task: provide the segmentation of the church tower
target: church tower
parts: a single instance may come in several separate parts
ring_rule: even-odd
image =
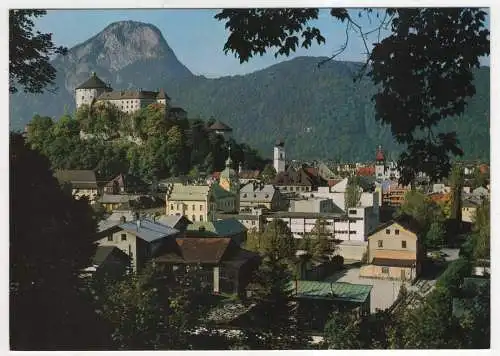
[[[234,210],[239,213],[240,203],[239,205],[240,199],[239,189],[240,189],[238,173],[231,167],[233,163],[230,156],[230,148],[229,146],[228,158],[226,161],[226,166],[224,170],[220,174],[219,183],[220,187],[227,191],[232,193],[235,198],[235,203]]]
[[[273,165],[276,172],[277,173],[284,172],[285,170],[285,156],[284,143],[282,140],[278,140],[275,145],[274,148]]]
[[[385,159],[383,151],[381,145],[379,145],[376,152],[375,171],[375,175],[376,179],[385,179]]]

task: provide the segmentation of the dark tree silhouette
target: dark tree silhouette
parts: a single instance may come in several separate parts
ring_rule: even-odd
[[[376,110],[375,119],[390,126],[396,142],[406,145],[406,151],[400,155],[399,163],[402,168],[401,182],[407,184],[414,180],[418,172],[426,173],[432,180],[447,177],[451,169],[450,155],[463,155],[455,132],[435,132],[437,124],[447,118],[459,116],[463,113],[468,99],[475,94],[472,70],[480,65],[479,58],[489,54],[489,32],[485,27],[486,12],[478,8],[388,8],[377,29],[390,28],[392,33],[386,38],[376,43],[371,51],[367,44],[367,33],[354,19],[351,12],[344,9],[331,9],[331,16],[346,24],[346,42],[330,59],[335,58],[347,48],[350,33],[355,32],[363,41],[368,58],[355,79],[367,74],[379,89],[373,97]],[[314,39],[319,44],[326,42],[319,29],[310,26],[309,22],[318,18],[319,9],[227,9],[218,13],[215,18],[226,23],[229,35],[224,47],[225,53],[232,53],[244,63],[255,55],[261,55],[272,49],[275,55],[288,55],[300,46],[308,49]],[[374,10],[366,9],[364,14],[371,15]]]
[[[84,200],[74,200],[72,196],[63,191],[49,169],[48,160],[36,151],[29,149],[20,135],[11,134],[10,161],[10,324],[11,349],[19,350],[46,350],[79,349],[88,350],[104,346],[108,335],[94,312],[79,275],[81,270],[90,265],[90,260],[95,251],[95,245],[92,241],[97,225],[88,202]]]
[[[17,93],[18,87],[22,87],[24,92],[29,93],[42,93],[47,87],[55,85],[56,69],[50,64],[50,56],[56,54],[61,54],[65,55],[68,50],[64,47],[56,47],[52,41],[52,34],[48,33],[34,32],[34,19],[45,15],[47,11],[41,10],[9,10],[9,87],[10,93]]]

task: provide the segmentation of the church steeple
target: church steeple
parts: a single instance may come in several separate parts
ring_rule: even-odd
[[[230,168],[232,166],[232,162],[230,153],[231,149],[231,146],[229,146],[228,149],[228,157],[225,163],[226,164],[225,166],[226,168]]]

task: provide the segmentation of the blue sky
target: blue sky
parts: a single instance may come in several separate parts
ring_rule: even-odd
[[[35,22],[39,31],[52,33],[55,44],[71,47],[84,41],[98,33],[111,23],[124,20],[133,20],[152,24],[160,29],[167,42],[176,54],[177,58],[195,74],[204,75],[208,77],[243,74],[264,68],[287,59],[286,57],[275,58],[273,54],[269,53],[261,57],[255,57],[247,63],[241,64],[232,54],[224,55],[223,47],[228,34],[224,27],[224,23],[213,19],[218,10],[211,9],[203,10],[152,9],[108,10],[68,10],[49,10],[46,15]],[[312,56],[328,56],[335,52],[345,41],[345,26],[331,17],[328,10],[321,10],[319,19],[314,23],[322,32],[327,42],[320,46],[314,45],[308,50],[300,49],[291,57],[307,55]],[[351,34],[348,49],[336,59],[342,60],[359,61],[364,60],[364,47],[362,41],[355,34]],[[376,28],[379,20],[373,14],[371,21],[365,15],[357,20],[365,31]],[[370,38],[370,42],[375,42],[377,35],[373,34]],[[358,10],[352,10],[356,14]]]

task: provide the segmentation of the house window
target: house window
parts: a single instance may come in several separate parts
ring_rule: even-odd
[[[203,205],[200,205],[200,211],[203,211]]]
[[[395,230],[395,235],[399,235],[400,230],[398,229]]]
[[[385,230],[386,234],[390,234],[390,229],[387,229]]]
[[[387,267],[382,267],[381,269],[383,274],[389,274],[389,268]]]
[[[195,205],[193,203],[192,208],[192,210],[195,211]]]
[[[255,221],[252,221],[252,225],[255,225]]]
[[[108,241],[113,241],[113,236],[112,235],[108,235],[107,238]]]
[[[127,239],[127,235],[125,234],[121,234],[121,241],[126,241]]]
[[[199,220],[201,222],[203,222],[203,215],[200,215]]]
[[[404,239],[401,243],[402,248],[407,248],[407,244],[405,240]]]
[[[378,240],[378,247],[381,248],[383,247],[383,241],[382,240]]]
[[[349,209],[349,214],[356,214],[357,211],[355,209],[351,209],[350,211]]]
[[[174,210],[174,206],[172,203],[170,206],[170,210]]]
[[[195,215],[192,215],[192,221],[195,222],[196,220],[195,219]]]

